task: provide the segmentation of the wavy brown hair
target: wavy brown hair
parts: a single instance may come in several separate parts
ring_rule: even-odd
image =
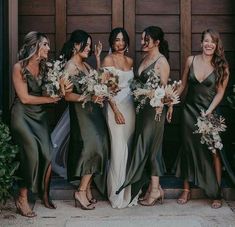
[[[229,76],[229,66],[227,61],[225,57],[223,43],[222,45],[222,41],[218,32],[212,29],[207,29],[202,32],[201,39],[201,41],[202,43],[204,39],[206,34],[209,34],[216,45],[216,48],[213,56],[211,61],[212,65],[215,69],[216,75],[217,76],[216,81],[217,87],[220,83],[222,85],[224,80]]]
[[[22,68],[23,75],[28,64],[30,58],[37,53],[40,48],[41,43],[44,38],[46,38],[49,43],[49,40],[47,36],[43,33],[36,31],[32,31],[25,35],[22,47],[21,48],[18,53],[18,58],[21,64]],[[46,59],[42,59],[40,62],[39,66],[40,74],[43,74],[44,70],[45,72],[45,67]]]

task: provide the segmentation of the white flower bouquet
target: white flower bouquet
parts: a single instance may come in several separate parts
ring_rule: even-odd
[[[193,132],[201,135],[201,139],[200,140],[201,144],[205,144],[209,147],[208,148],[212,153],[216,153],[217,150],[221,150],[223,147],[222,141],[220,136],[220,132],[224,132],[226,129],[225,120],[222,116],[218,116],[216,113],[205,116],[205,113],[202,109],[201,114],[202,115],[197,118],[197,122],[195,125],[199,128]]]
[[[89,75],[83,76],[85,75],[81,72],[80,71],[76,77],[71,77],[71,80],[77,89],[79,94],[86,97],[83,102],[83,107],[85,107],[85,105],[88,101],[92,101],[92,96],[102,96],[108,99],[112,97],[117,94],[117,93],[120,89],[118,85],[118,80],[117,71],[113,68],[109,67],[108,69],[106,68],[101,68],[101,69],[97,71],[93,69],[89,71]],[[103,103],[100,105],[103,106]]]
[[[44,89],[44,95],[54,97],[64,96],[65,94],[65,88],[70,82],[68,78],[69,77],[68,73],[64,70],[64,67],[66,63],[66,61],[64,61],[62,56],[60,56],[60,59],[55,61],[52,63],[48,62],[46,63],[47,69],[47,73],[44,80],[43,91]]]
[[[142,83],[137,81],[132,84],[132,89],[134,86],[133,93],[134,97],[138,104],[136,108],[137,114],[143,106],[149,102],[150,106],[154,107],[156,111],[155,120],[156,120],[160,121],[160,119],[164,105],[168,105],[168,106],[176,104],[180,102],[179,100],[179,96],[177,93],[177,88],[181,83],[181,81],[177,82],[176,81],[171,85],[169,84],[165,86],[160,86],[160,76],[155,74],[155,70],[150,70],[148,79],[145,84]]]

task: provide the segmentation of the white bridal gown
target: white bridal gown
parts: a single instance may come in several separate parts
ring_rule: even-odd
[[[130,148],[133,136],[135,124],[135,110],[132,96],[131,95],[130,84],[134,77],[133,70],[127,71],[117,70],[119,78],[119,86],[121,89],[115,97],[113,98],[118,108],[124,116],[125,120],[125,124],[117,124],[114,117],[114,114],[109,104],[107,107],[107,121],[110,133],[111,151],[111,155],[108,173],[107,182],[107,187],[108,197],[111,204],[113,208],[122,208],[133,205],[137,205],[137,199],[133,200],[131,204],[129,204],[131,199],[131,186],[127,187],[123,190],[117,195],[116,192],[122,185],[124,182],[126,174],[126,166],[128,157],[128,153]],[[107,69],[110,67],[106,67]]]

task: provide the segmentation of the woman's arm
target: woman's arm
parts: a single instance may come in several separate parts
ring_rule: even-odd
[[[180,86],[177,90],[177,92],[179,95],[180,96],[184,90],[187,85],[188,76],[190,65],[192,64],[193,56],[189,56],[186,61],[184,71],[182,76],[181,81],[182,82]]]
[[[229,77],[227,77],[223,82],[223,83],[218,86],[216,94],[211,103],[208,109],[206,110],[205,115],[205,116],[211,114],[219,104],[223,98],[225,90],[227,86]]]
[[[16,93],[20,100],[23,104],[33,104],[37,105],[38,104],[55,103],[61,99],[62,98],[56,97],[57,98],[38,96],[34,96],[29,94],[28,91],[27,83],[23,80],[23,76],[21,72],[22,69],[20,64],[18,63],[17,63],[14,65],[12,78],[13,78],[13,83]]]
[[[161,85],[167,85],[170,73],[170,67],[168,61],[167,62],[166,58],[162,57],[163,58],[160,58],[158,62],[155,64],[154,68],[156,72],[158,71],[160,75]]]
[[[109,105],[110,105],[112,110],[114,114],[115,120],[117,124],[125,124],[125,119],[123,115],[118,108],[114,100],[109,100]]]
[[[97,45],[95,45],[95,50],[96,64],[97,65],[96,69],[98,70],[101,66],[101,62],[100,57],[102,50],[102,43],[99,41]]]

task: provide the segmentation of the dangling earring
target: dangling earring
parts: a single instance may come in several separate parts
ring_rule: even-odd
[[[108,55],[112,54],[112,48],[110,46],[108,54],[110,54]]]
[[[127,54],[129,50],[127,45],[125,52],[126,51]]]
[[[75,46],[74,46],[72,51],[75,56],[78,52],[78,51]]]

